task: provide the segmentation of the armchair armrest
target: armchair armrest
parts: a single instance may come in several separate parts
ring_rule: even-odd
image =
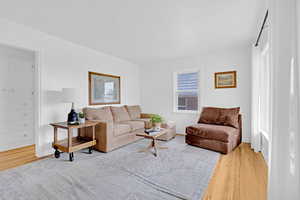
[[[240,138],[240,144],[242,141],[242,132],[243,134],[242,129],[242,116],[243,115],[239,114],[238,119],[239,124]]]

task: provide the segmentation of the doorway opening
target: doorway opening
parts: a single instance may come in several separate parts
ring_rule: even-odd
[[[37,117],[39,103],[38,94],[38,84],[39,86],[37,73],[37,53],[34,51],[0,44],[0,110],[2,114],[0,116],[0,152],[9,151],[16,149],[25,148],[30,146],[33,150],[35,155],[35,147],[32,148],[36,143],[36,135],[38,124],[38,115]]]

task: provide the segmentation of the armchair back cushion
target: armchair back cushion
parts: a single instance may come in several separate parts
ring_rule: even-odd
[[[228,126],[230,126],[235,128],[239,128],[239,114],[240,108],[238,107],[236,108],[231,108],[227,109],[223,108],[220,110],[220,114],[218,122],[218,124]]]
[[[235,128],[239,128],[239,113],[240,109],[239,107],[235,108],[222,108],[208,107],[204,107],[200,116],[198,123],[213,124],[228,126],[234,127]]]
[[[141,109],[139,105],[135,105],[131,106],[126,106],[126,108],[128,112],[131,119],[131,120],[140,119],[141,117]]]
[[[126,110],[125,106],[120,106],[122,107],[111,107],[112,114],[113,116],[114,122],[118,122],[127,121],[131,120],[128,111],[127,113],[127,108]]]
[[[220,110],[219,108],[211,107],[203,107],[200,117],[198,121],[198,123],[212,124],[216,124],[218,123],[218,119],[220,114]]]
[[[113,120],[113,116],[111,110],[109,106],[105,106],[107,107],[95,108],[85,108],[84,107],[83,112],[85,115],[87,120],[97,120],[105,122],[112,122]]]

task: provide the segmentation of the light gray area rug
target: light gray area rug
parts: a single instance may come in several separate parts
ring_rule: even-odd
[[[183,138],[179,136],[173,140],[166,142],[159,142],[163,146],[168,146],[169,149],[159,151],[158,158],[149,153],[138,153],[139,150],[145,147],[149,144],[149,140],[141,140],[109,153],[102,153],[95,151],[91,155],[87,154],[83,151],[74,153],[75,158],[74,162],[68,162],[68,154],[62,154],[60,159],[50,158],[42,160],[13,169],[0,172],[0,200],[59,200],[63,199],[74,200],[174,200],[183,199],[200,200],[208,184],[213,172],[215,166],[219,157],[218,153],[191,146],[185,144]]]

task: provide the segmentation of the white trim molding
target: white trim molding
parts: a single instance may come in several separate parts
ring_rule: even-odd
[[[42,71],[41,69],[42,63],[42,50],[39,49],[29,48],[22,46],[16,43],[10,42],[6,42],[1,41],[0,44],[3,45],[14,48],[33,52],[35,56],[34,73],[34,135],[35,139],[34,140],[35,144],[36,156],[39,157],[44,156],[39,152],[41,151],[39,143],[40,130],[42,118],[42,105],[41,107],[42,101],[42,93],[41,95],[42,87],[41,75]]]
[[[41,152],[40,146],[39,143],[39,134],[41,133],[42,117],[42,101],[43,103],[42,94],[42,82],[41,78],[42,72],[42,56],[43,54],[41,50],[39,50],[35,51],[35,97],[34,96],[35,102],[35,140],[36,156],[39,157],[43,156]]]

